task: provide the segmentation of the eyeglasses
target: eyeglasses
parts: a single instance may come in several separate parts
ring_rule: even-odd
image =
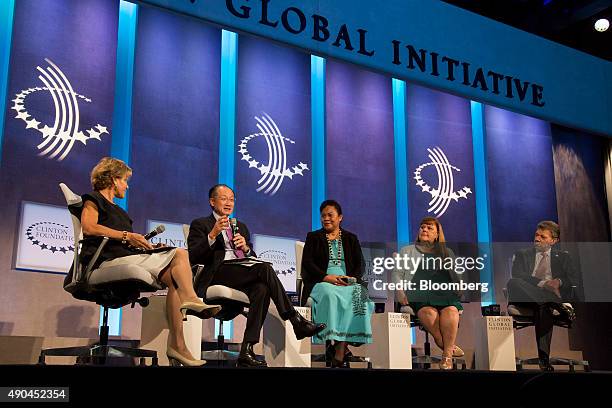
[[[235,198],[233,197],[228,197],[222,196],[224,197],[217,197],[217,199],[223,203],[228,202],[235,202]]]

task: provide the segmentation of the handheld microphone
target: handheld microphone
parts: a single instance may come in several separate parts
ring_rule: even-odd
[[[156,228],[145,235],[144,236],[145,239],[148,240],[155,236],[164,232],[166,228],[165,229],[165,225],[161,224],[162,225],[158,225]]]
[[[230,226],[232,230],[232,234],[235,236],[239,231],[239,227],[238,227],[236,218],[231,218],[230,221]]]

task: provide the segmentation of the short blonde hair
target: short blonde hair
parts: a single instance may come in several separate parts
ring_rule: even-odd
[[[132,173],[132,169],[123,161],[112,157],[103,157],[91,171],[91,183],[92,187],[95,191],[99,191],[114,185],[114,179],[126,176],[130,177]]]

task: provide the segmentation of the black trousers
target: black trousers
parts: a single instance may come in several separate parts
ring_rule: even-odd
[[[217,284],[226,286],[245,292],[249,298],[250,304],[244,336],[244,342],[259,343],[260,332],[267,314],[271,299],[274,303],[281,318],[286,320],[294,316],[296,312],[281,283],[271,265],[267,264],[258,264],[250,267],[228,264],[222,264],[214,274],[211,285]]]
[[[512,278],[507,285],[509,302],[522,307],[529,307],[533,310],[534,318],[534,322],[538,352],[538,357],[542,360],[548,361],[550,353],[550,349],[554,324],[553,309],[554,305],[563,301],[547,290],[538,287],[522,279]]]

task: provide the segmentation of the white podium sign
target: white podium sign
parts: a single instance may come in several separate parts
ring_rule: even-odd
[[[512,317],[508,316],[485,316],[475,322],[475,338],[476,342],[475,359],[475,363],[476,369],[502,371],[516,371],[515,350],[513,324]]]
[[[187,244],[183,230],[183,224],[157,220],[147,220],[146,226],[146,230],[143,234],[151,231],[159,225],[164,225],[166,230],[162,233],[150,239],[150,241],[153,245],[160,243],[168,246],[187,249]]]
[[[258,258],[271,263],[286,292],[296,293],[296,266],[295,245],[296,239],[292,238],[270,236],[258,234],[252,234],[252,240],[253,246]]]
[[[275,306],[271,305],[263,326],[263,340],[264,356],[269,367],[311,367],[311,338],[306,338],[301,340],[297,340],[291,323],[281,319]],[[311,320],[311,309],[307,307],[297,307],[295,308],[306,320]]]
[[[412,369],[412,364],[411,345],[412,343],[410,323],[410,315],[403,313],[376,313],[372,315],[372,321],[373,343],[366,346],[365,352],[365,356],[369,357],[373,368],[396,369]]]
[[[16,269],[53,272],[67,273],[74,259],[74,231],[70,213],[66,207],[22,201],[20,224],[17,245],[15,264]]]

